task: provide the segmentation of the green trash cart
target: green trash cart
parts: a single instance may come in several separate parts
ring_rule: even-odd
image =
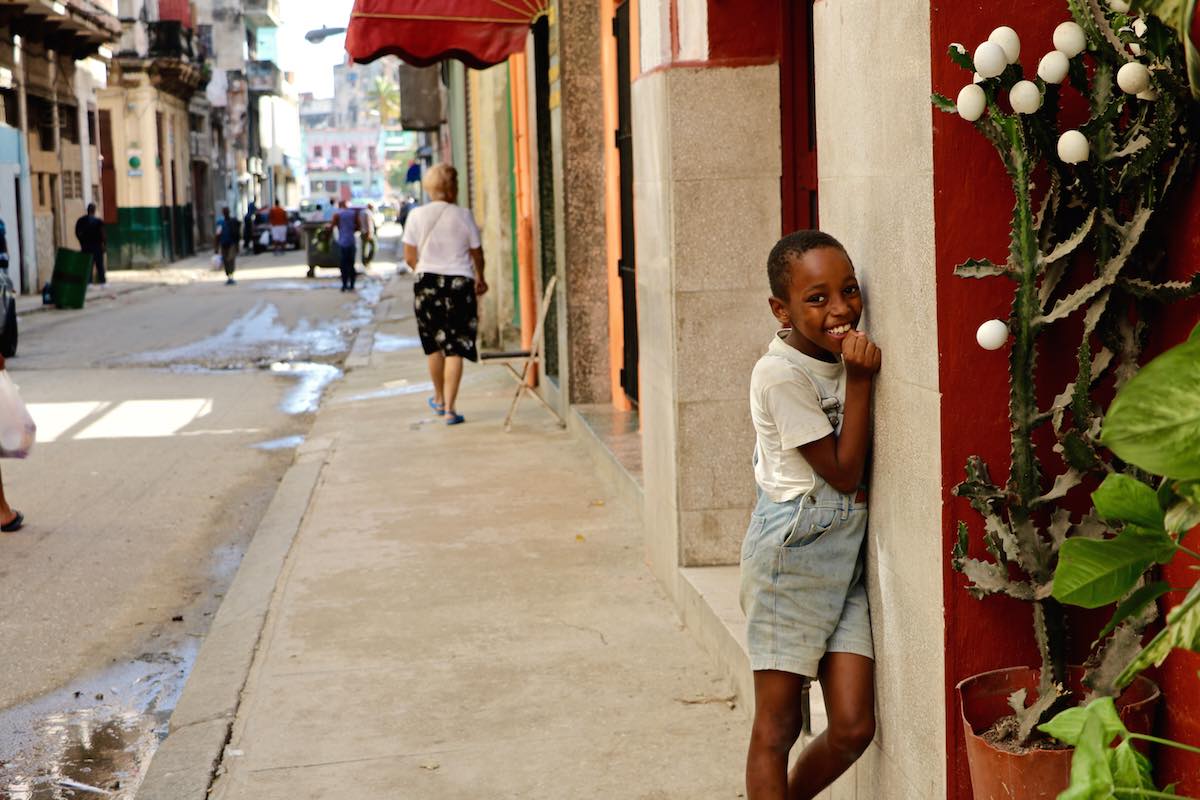
[[[52,295],[56,306],[61,309],[83,309],[93,261],[91,254],[60,247],[57,251],[51,282]]]

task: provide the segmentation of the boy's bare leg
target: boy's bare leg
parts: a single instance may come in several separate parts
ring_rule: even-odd
[[[444,385],[446,402],[447,414],[456,412],[456,400],[463,372],[463,356],[447,356],[446,360]]]
[[[440,406],[444,405],[445,399],[444,389],[445,375],[445,365],[446,359],[443,353],[436,352],[428,355],[428,361],[429,371],[434,390],[434,403]]]
[[[747,800],[785,800],[788,795],[787,763],[790,750],[800,734],[802,725],[801,702],[805,677],[788,672],[772,670],[754,671],[755,711],[746,767]]]
[[[859,758],[873,740],[875,731],[874,682],[874,661],[861,655],[837,652],[826,653],[820,662],[819,675],[828,721],[828,728],[818,736],[803,750],[789,776],[787,800],[810,800],[831,784]]]

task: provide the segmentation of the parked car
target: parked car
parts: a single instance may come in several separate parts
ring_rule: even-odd
[[[271,248],[270,229],[268,222],[267,210],[261,210],[255,216],[253,232],[253,252],[257,254]],[[302,223],[301,213],[297,210],[289,209],[287,231],[285,243],[286,249],[300,250],[303,246]],[[263,244],[263,237],[265,233],[267,244]]]
[[[16,303],[16,292],[6,269],[0,269],[0,306],[3,310],[3,325],[0,329],[0,354],[5,358],[11,358],[16,354],[18,341],[18,323]]]

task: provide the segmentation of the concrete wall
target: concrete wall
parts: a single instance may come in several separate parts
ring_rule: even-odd
[[[747,408],[748,373],[769,342],[775,324],[767,307],[766,255],[780,234],[780,135],[778,66],[772,65],[737,68],[675,68],[643,74],[633,85],[633,103],[641,396],[648,550],[656,573],[669,586],[674,586],[676,566],[736,564],[753,498],[753,480],[750,462],[754,439]]]
[[[482,71],[468,72],[472,125],[473,211],[480,228],[485,260],[485,276],[490,288],[480,301],[480,346],[485,349],[517,349],[520,343],[519,331],[511,325],[517,301],[513,281],[513,259],[512,156],[510,144],[510,111],[508,95],[508,66],[504,64]],[[460,173],[460,183],[468,177]]]
[[[942,563],[941,516],[940,405],[936,311],[929,47],[930,13],[928,0],[902,0],[884,7],[869,0],[827,0],[814,6],[820,226],[840,239],[851,254],[864,285],[867,328],[883,349],[884,359],[875,400],[874,460],[870,479],[869,584],[877,663],[879,735],[852,780],[844,778],[832,797],[929,800],[946,796]]]

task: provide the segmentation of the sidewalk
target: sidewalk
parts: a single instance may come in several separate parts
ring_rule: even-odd
[[[447,428],[426,407],[427,377],[411,314],[411,279],[394,279],[348,360],[348,375],[324,404],[224,602],[138,798],[142,800],[200,800],[214,771],[213,800],[540,798],[737,798],[741,793],[748,718],[709,657],[692,638],[644,565],[638,518],[594,475],[588,452],[532,401],[522,401],[511,435],[501,425],[514,384],[502,369],[469,364],[459,406],[468,424]]]

